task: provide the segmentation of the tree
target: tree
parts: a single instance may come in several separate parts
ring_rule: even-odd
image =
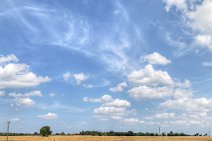
[[[168,136],[173,136],[173,132],[171,130],[171,132],[166,135]]]
[[[163,131],[162,136],[166,136],[166,133],[164,132]]]
[[[36,132],[34,132],[34,135],[38,135],[38,133]]]
[[[40,130],[40,134],[43,136],[47,136],[51,135],[52,131],[51,131],[49,126],[43,126]]]
[[[197,133],[192,136],[199,136],[199,133]]]

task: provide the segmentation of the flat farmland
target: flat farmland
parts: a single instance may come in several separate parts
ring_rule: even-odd
[[[125,136],[51,136],[47,137],[33,136],[10,136],[9,139],[9,141],[212,141],[209,137],[162,137],[138,136],[127,137]],[[4,136],[0,136],[0,141],[6,141],[6,137]]]

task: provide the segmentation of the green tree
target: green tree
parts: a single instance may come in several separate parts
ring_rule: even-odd
[[[40,134],[43,136],[47,136],[51,135],[52,131],[51,131],[49,126],[43,126],[40,130]]]
[[[164,132],[163,131],[162,136],[166,136],[166,133]]]

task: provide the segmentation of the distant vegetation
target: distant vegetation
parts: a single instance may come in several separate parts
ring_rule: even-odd
[[[107,132],[91,131],[83,131],[78,134],[80,135],[85,135],[100,136],[159,136],[159,134],[157,133],[151,133],[147,132],[143,133],[143,132],[134,133],[133,131],[123,132],[117,132],[111,131]],[[172,131],[169,133],[164,133],[166,132],[161,133],[160,137],[161,136],[192,136],[184,133],[173,133]],[[199,133],[198,135],[200,135]]]
[[[91,131],[82,131],[82,132],[74,134],[70,134],[70,133],[67,134],[63,132],[59,133],[52,134],[55,135],[83,135],[100,136],[159,136],[159,134],[157,133],[142,132],[134,133],[133,131],[123,132],[117,132],[111,131],[107,132]],[[37,136],[41,135],[43,136],[47,136],[51,135],[52,131],[50,131],[50,127],[49,126],[45,126],[40,129],[40,133],[36,132],[32,133],[9,133],[9,136]],[[201,135],[203,134],[196,133],[192,135],[187,134],[183,133],[175,133],[171,131],[172,132],[167,133],[163,132],[160,136],[207,136],[207,134]],[[0,133],[0,136],[5,136],[8,134],[6,133]]]

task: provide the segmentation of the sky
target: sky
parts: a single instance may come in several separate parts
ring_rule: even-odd
[[[75,133],[84,130],[112,131],[158,132],[158,127],[161,127],[161,132],[183,132],[191,134],[198,132],[203,134],[211,131],[212,115],[212,99],[211,95],[212,73],[212,0],[104,0],[100,1],[94,0],[61,0],[57,1],[47,0],[2,0],[0,6],[0,132],[6,132],[6,122],[11,120],[11,132],[38,132],[42,126],[49,125],[54,133],[60,132]]]

